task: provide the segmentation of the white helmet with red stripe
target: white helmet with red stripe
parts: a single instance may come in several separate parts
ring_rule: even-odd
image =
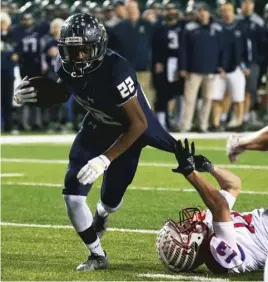
[[[167,220],[165,224],[159,232],[157,236],[156,245],[158,256],[161,262],[169,269],[176,272],[186,272],[191,270],[198,266],[195,262],[203,240],[207,237],[208,229],[206,225],[202,220],[202,214],[200,210],[196,208],[188,208],[180,211],[180,219],[177,223],[172,220]]]

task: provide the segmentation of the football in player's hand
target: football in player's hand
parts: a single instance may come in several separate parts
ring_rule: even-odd
[[[30,83],[30,86],[34,87],[37,95],[37,101],[36,106],[42,108],[49,108],[55,105],[59,104],[64,103],[68,100],[70,96],[66,88],[63,84],[58,83],[55,81],[46,77],[40,77],[34,77],[29,79]]]

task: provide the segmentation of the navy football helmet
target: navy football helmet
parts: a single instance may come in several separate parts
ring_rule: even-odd
[[[58,44],[60,56],[62,61],[64,70],[73,77],[81,77],[97,69],[101,64],[106,53],[107,41],[107,34],[104,26],[94,15],[80,13],[71,16],[65,21],[61,29],[61,32]]]

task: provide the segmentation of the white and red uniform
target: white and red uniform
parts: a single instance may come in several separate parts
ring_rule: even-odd
[[[266,209],[256,209],[251,212],[239,213],[232,210],[231,214],[233,222],[222,222],[224,223],[213,222],[211,213],[208,209],[205,213],[203,220],[208,227],[211,235],[207,248],[208,252],[204,256],[211,258],[206,260],[207,267],[214,272],[218,272],[219,269],[237,273],[248,272],[256,270],[260,270],[264,268],[266,259],[268,254],[268,208]],[[228,202],[230,209],[232,209],[236,199],[229,193],[222,190],[221,192]],[[217,266],[215,271],[215,260]]]

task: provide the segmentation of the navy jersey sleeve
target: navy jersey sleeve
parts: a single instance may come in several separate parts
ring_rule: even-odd
[[[114,99],[117,106],[121,106],[125,103],[130,99],[137,95],[137,91],[138,83],[135,71],[127,60],[120,58],[113,68],[112,73],[112,86],[111,84],[113,95],[114,95]]]

